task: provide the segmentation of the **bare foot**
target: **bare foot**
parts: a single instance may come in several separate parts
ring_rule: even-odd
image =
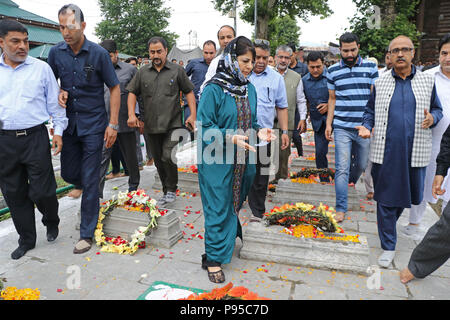
[[[344,221],[345,217],[345,213],[343,212],[337,212],[335,216],[335,219],[337,223],[339,223],[343,221]]]
[[[373,192],[369,192],[366,197],[367,200],[372,200],[374,197],[374,193]]]
[[[68,193],[67,196],[71,197],[75,199],[77,199],[81,196],[82,192],[82,190],[78,189],[74,189]]]
[[[116,174],[111,173],[106,176],[105,179],[108,180],[120,177],[121,173],[120,172]]]
[[[414,275],[412,274],[408,268],[406,268],[400,272],[400,281],[404,284],[405,284],[411,281],[411,280],[415,279]]]

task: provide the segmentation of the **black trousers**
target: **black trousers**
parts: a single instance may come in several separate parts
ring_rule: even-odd
[[[257,156],[256,173],[253,184],[249,192],[248,197],[248,201],[253,215],[257,217],[262,218],[264,213],[266,212],[265,207],[265,203],[267,192],[269,180],[269,174],[271,150],[271,144],[261,147],[257,147]]]
[[[56,196],[56,183],[51,158],[51,153],[47,128],[43,124],[38,130],[26,136],[11,136],[0,133],[0,187],[10,211],[14,225],[19,235],[19,246],[34,247],[36,242],[35,205],[43,215],[42,222],[45,226],[58,226],[60,221],[58,214],[59,203]]]
[[[416,278],[423,279],[435,271],[445,263],[450,257],[450,205],[447,205],[439,221],[431,227],[419,245],[414,250],[409,261],[408,268]]]
[[[134,132],[128,132],[124,133],[118,133],[115,144],[118,144],[117,148],[119,148],[122,159],[124,167],[128,168],[126,174],[128,174],[129,178],[128,182],[129,186],[128,190],[129,192],[137,190],[140,182],[140,174],[136,151],[136,137]],[[99,198],[103,198],[105,179],[109,166],[110,158],[113,163],[114,147],[107,149],[104,144],[102,152],[102,158],[100,170]],[[113,173],[116,173],[113,169]]]
[[[151,134],[143,133],[146,137],[146,141],[154,160],[155,165],[163,187],[164,195],[168,192],[176,192],[178,181],[178,169],[177,164],[172,160],[176,160],[176,158],[172,159],[172,151],[178,145],[179,140],[175,138],[173,142],[171,137],[173,130],[169,131],[169,132],[161,134]]]

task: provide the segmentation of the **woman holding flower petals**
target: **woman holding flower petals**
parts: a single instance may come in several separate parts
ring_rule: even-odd
[[[256,155],[249,153],[257,150],[251,145],[252,139],[256,140],[256,134],[251,135],[252,131],[256,133],[261,141],[272,141],[276,139],[271,129],[261,129],[257,124],[256,109],[257,103],[256,90],[247,79],[252,71],[256,54],[252,42],[244,37],[238,37],[227,45],[217,68],[217,73],[207,84],[203,92],[199,105],[197,118],[200,138],[199,149],[198,163],[199,181],[205,220],[205,253],[202,257],[202,268],[207,270],[210,281],[217,283],[222,283],[226,280],[220,265],[230,263],[234,248],[236,236],[242,237],[241,226],[238,217],[239,211],[251,187],[256,171]]]

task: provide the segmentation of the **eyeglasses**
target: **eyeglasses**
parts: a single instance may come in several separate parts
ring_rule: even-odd
[[[408,47],[404,47],[402,48],[395,48],[389,51],[389,53],[396,55],[398,55],[400,52],[401,50],[402,54],[406,54],[411,52],[415,49],[413,48]]]
[[[268,46],[270,46],[270,42],[267,40],[261,39],[257,39],[253,42],[257,45],[261,45],[262,44]]]

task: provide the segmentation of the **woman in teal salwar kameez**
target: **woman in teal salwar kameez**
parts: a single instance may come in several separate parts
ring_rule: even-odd
[[[241,226],[238,217],[239,211],[249,191],[256,173],[255,161],[249,162],[251,158],[249,151],[255,151],[254,147],[248,144],[251,133],[257,133],[260,140],[269,141],[275,139],[271,129],[261,129],[257,124],[256,110],[257,102],[256,89],[246,80],[253,68],[256,53],[251,41],[244,37],[238,37],[228,44],[219,63],[216,75],[208,82],[202,94],[198,109],[197,117],[199,132],[198,153],[198,165],[199,181],[205,221],[205,253],[202,257],[202,267],[207,270],[210,281],[217,283],[225,282],[225,277],[220,265],[230,263],[234,248],[236,237],[242,237]],[[242,148],[246,151],[237,152],[237,148]],[[229,156],[231,149],[233,157]]]

